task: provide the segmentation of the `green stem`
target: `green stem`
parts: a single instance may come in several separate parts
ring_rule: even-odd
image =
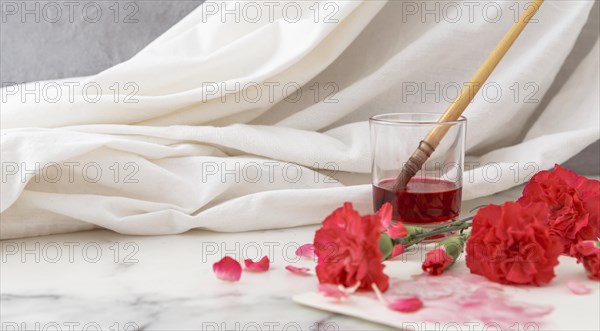
[[[468,229],[473,224],[469,221],[474,217],[471,217],[460,220],[454,221],[449,223],[433,229],[429,231],[422,231],[417,233],[411,234],[403,238],[399,238],[394,240],[394,244],[396,245],[400,244],[404,245],[409,246],[416,244],[429,237],[433,236],[461,230]]]

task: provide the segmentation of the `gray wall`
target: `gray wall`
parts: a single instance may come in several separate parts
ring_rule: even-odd
[[[46,80],[94,74],[130,58],[145,46],[201,4],[201,0],[150,0],[144,1],[114,0],[25,1],[21,0],[0,0],[2,11],[0,35],[0,79],[3,83],[12,82],[18,83],[41,80]],[[33,14],[27,14],[23,20],[21,7],[24,2],[28,9],[35,9],[36,2],[40,7],[39,23]],[[13,3],[19,6],[18,13],[9,15]],[[73,15],[68,11],[70,2],[78,5],[72,5]],[[58,19],[54,19],[59,11],[63,15]],[[60,4],[57,10],[50,3]],[[118,3],[118,11],[114,3]],[[96,13],[100,14],[96,19]]]
[[[68,6],[64,1],[42,1],[0,0],[2,12],[0,35],[0,82],[4,84],[89,75],[99,72],[129,58],[162,33],[202,3],[202,0],[146,1],[112,0],[70,0],[77,5]],[[569,57],[548,94],[550,96],[560,89],[565,80],[591,47],[599,35],[599,6],[597,1],[588,21],[572,53]],[[592,175],[600,175],[600,144],[597,142],[569,161],[566,166],[583,174]],[[23,20],[22,14],[26,8],[34,10],[37,2],[39,17],[28,13]],[[540,110],[550,101],[549,97],[541,101]],[[11,14],[17,4],[17,14]],[[49,3],[57,3],[59,7],[54,7]],[[21,8],[24,3],[27,7]]]

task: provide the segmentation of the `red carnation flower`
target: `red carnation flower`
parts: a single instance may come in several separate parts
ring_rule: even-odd
[[[578,258],[578,262],[582,262],[587,272],[588,277],[591,279],[600,281],[600,241],[595,242],[593,241],[585,241],[576,245],[575,248]]]
[[[387,290],[389,286],[389,277],[383,273],[384,266],[382,262],[384,257],[379,248],[379,243],[381,227],[381,221],[378,215],[361,216],[358,212],[354,210],[352,204],[347,202],[343,207],[337,209],[323,221],[322,227],[316,232],[314,240],[315,252],[318,258],[316,273],[321,284],[329,284],[342,285],[346,287],[352,287],[359,283],[358,290],[372,290],[372,284],[376,284],[379,289],[383,291]]]
[[[542,171],[536,174],[524,188],[522,197],[517,201],[524,206],[533,203],[544,203],[550,211],[546,223],[550,228],[551,234],[560,238],[564,247],[563,253],[573,256],[576,254],[574,245],[585,240],[596,240],[600,235],[600,222],[599,218],[600,208],[600,182],[596,180],[590,180],[556,164],[553,171]]]
[[[562,245],[559,238],[552,236],[545,222],[548,212],[547,208],[542,204],[532,204],[525,206],[512,202],[508,202],[500,206],[492,205],[479,209],[474,219],[471,234],[467,242],[467,265],[472,273],[482,275],[492,281],[505,284],[532,284],[539,285],[549,283],[555,275],[554,268],[558,263],[558,258],[562,251]]]

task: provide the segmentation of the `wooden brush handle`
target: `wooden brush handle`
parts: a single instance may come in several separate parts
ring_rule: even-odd
[[[441,116],[437,122],[452,122],[458,120],[461,115],[495,68],[542,4],[544,0],[534,0],[528,7],[518,20],[505,35],[471,78],[469,82]],[[409,159],[404,165],[396,180],[394,187],[395,190],[402,190],[410,180],[422,167],[425,162],[437,147],[450,127],[449,125],[436,125],[420,143]]]

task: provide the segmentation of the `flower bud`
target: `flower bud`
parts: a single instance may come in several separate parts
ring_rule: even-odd
[[[422,265],[422,270],[432,275],[440,275],[454,263],[463,251],[466,238],[466,236],[457,236],[455,237],[451,237],[444,240],[437,245],[435,249],[427,253],[425,260]]]

